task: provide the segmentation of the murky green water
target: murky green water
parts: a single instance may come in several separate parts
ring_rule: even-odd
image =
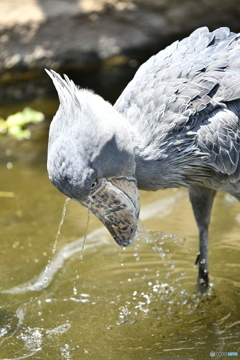
[[[0,359],[65,359],[70,360],[87,359],[124,360],[189,359],[204,360],[210,358],[210,351],[221,352],[240,352],[240,243],[239,239],[240,219],[240,204],[222,192],[216,199],[210,231],[210,273],[213,286],[208,295],[201,296],[195,292],[197,269],[193,266],[198,248],[197,230],[185,189],[161,191],[157,193],[141,193],[142,210],[141,215],[142,222],[136,242],[125,250],[118,247],[98,220],[91,216],[82,259],[81,251],[88,215],[85,209],[70,200],[55,253],[52,253],[65,199],[48,181],[45,165],[46,155],[46,136],[38,141],[35,150],[31,150],[31,143],[14,145],[14,154],[2,150],[0,168],[0,221],[1,225],[0,260]],[[25,155],[17,158],[18,148]]]

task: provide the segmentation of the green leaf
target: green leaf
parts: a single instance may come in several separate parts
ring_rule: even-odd
[[[38,123],[42,122],[45,118],[44,114],[41,112],[32,109],[28,107],[25,107],[22,112],[18,112],[15,114],[11,115],[5,120],[2,118],[0,118],[0,133],[4,134],[7,133],[11,136],[19,140],[25,139],[29,139],[31,137],[31,133],[29,129],[25,129],[25,126],[30,123]]]

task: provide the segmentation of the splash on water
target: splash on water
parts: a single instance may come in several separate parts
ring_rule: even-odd
[[[62,346],[60,349],[60,351],[62,359],[70,360],[71,358],[70,350],[70,346],[67,344],[65,344],[63,348]]]
[[[40,350],[41,350],[42,346],[42,340],[43,342],[42,336],[43,338],[42,329],[40,328],[33,328],[29,327],[21,331],[21,333],[16,337],[19,339],[23,341],[24,343],[24,347],[25,349],[34,353],[35,353]]]

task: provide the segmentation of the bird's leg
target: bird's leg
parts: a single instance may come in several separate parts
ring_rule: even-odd
[[[199,254],[195,262],[199,264],[199,270],[197,287],[199,291],[204,291],[208,286],[209,281],[208,276],[208,228],[210,221],[212,207],[214,198],[216,191],[211,189],[200,186],[193,185],[189,189],[189,195],[193,210],[196,221],[198,226],[199,232],[199,239],[200,243]]]

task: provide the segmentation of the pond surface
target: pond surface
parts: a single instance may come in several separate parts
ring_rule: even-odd
[[[186,189],[173,189],[151,193],[141,192],[141,222],[139,226],[139,234],[134,244],[125,249],[119,247],[95,217],[91,214],[83,253],[82,246],[88,219],[88,211],[71,200],[65,209],[67,213],[56,245],[55,241],[66,198],[51,185],[46,174],[46,156],[47,138],[46,134],[33,144],[29,142],[13,144],[14,149],[1,150],[0,205],[1,240],[0,247],[0,359],[23,359],[110,360],[185,359],[204,360],[210,358],[210,352],[240,352],[240,245],[239,241],[240,215],[240,204],[225,193],[219,193],[215,202],[210,231],[210,273],[212,286],[208,294],[202,295],[195,292],[197,269],[194,265],[198,248],[198,235]]]

